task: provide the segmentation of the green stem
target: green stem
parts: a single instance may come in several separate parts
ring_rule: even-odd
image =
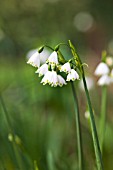
[[[102,93],[101,108],[100,123],[100,141],[101,153],[103,149],[104,139],[105,132],[106,120],[106,111],[107,97],[107,86],[103,86],[102,89]]]
[[[13,135],[11,136],[14,137],[14,133],[10,120],[7,109],[6,108],[5,103],[1,94],[0,97],[1,104],[3,108],[4,112],[7,122],[7,123],[9,130],[9,134]],[[18,152],[18,150],[16,146],[15,142],[12,138],[12,143],[13,149],[16,159],[18,166],[18,167],[20,170],[23,169],[23,166],[21,166],[21,160],[20,156]]]
[[[83,65],[79,56],[76,51],[75,47],[73,45],[69,39],[69,43],[74,59],[75,59],[75,63],[77,63],[77,67],[78,67],[81,73],[84,85],[86,96],[88,104],[88,106],[90,114],[90,120],[92,135],[94,148],[95,152],[97,167],[98,170],[104,170],[102,158],[100,147],[99,143],[98,136],[96,128],[95,120],[94,118],[93,111],[90,98],[86,82],[85,77],[85,75]]]
[[[74,100],[75,106],[75,115],[76,123],[77,137],[78,152],[78,158],[79,170],[83,170],[83,155],[82,140],[81,132],[80,121],[79,110],[78,101],[76,93],[74,86],[74,84],[72,81],[71,84]]]
[[[92,133],[93,141],[95,151],[97,166],[98,170],[103,170],[104,169],[103,164],[101,152],[99,143],[98,136],[96,128],[95,119],[94,118],[93,111],[91,103],[89,94],[85,78],[84,71],[82,75],[85,91],[86,95],[89,109],[90,115],[90,120]]]

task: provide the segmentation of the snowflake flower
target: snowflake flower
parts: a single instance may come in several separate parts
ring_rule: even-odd
[[[99,86],[102,86],[111,84],[112,80],[110,76],[108,75],[104,75],[101,77],[100,78],[97,83]]]
[[[104,75],[109,73],[109,68],[106,63],[102,62],[96,67],[96,69],[94,73],[95,75],[99,76]]]
[[[61,65],[60,72],[64,72],[69,73],[71,71],[71,67],[69,62],[65,63],[62,67]]]
[[[39,73],[39,77],[46,74],[48,70],[48,65],[46,63],[44,64],[40,67],[39,68],[35,73]]]
[[[65,81],[71,81],[69,80],[75,81],[73,80],[79,79],[79,76],[77,72],[73,69],[72,68],[70,72],[67,76],[67,80]]]
[[[57,78],[58,76],[58,84],[61,88],[62,86],[67,84],[65,80],[62,76],[58,75]]]
[[[47,61],[51,64],[56,64],[57,66],[58,62],[58,59],[57,52],[56,51],[52,52],[52,53],[49,57]]]
[[[27,63],[30,64],[35,67],[39,67],[40,65],[40,57],[38,52],[35,52],[29,59]]]
[[[44,84],[42,85],[48,84],[55,87],[58,85],[58,79],[56,71],[48,71],[44,76],[41,82],[42,83]]]

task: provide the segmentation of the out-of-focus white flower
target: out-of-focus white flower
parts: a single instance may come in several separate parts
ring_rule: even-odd
[[[58,64],[58,59],[57,52],[56,51],[52,52],[52,53],[49,57],[47,61],[51,64]]]
[[[35,73],[39,73],[39,77],[46,74],[48,70],[48,65],[46,63],[44,64],[40,67],[39,68]]]
[[[94,85],[94,80],[90,77],[87,76],[85,77],[88,89],[89,90],[93,89]],[[84,91],[84,88],[83,81],[81,80],[79,85],[80,89]]]
[[[35,67],[39,67],[40,65],[40,57],[38,52],[35,52],[29,59],[27,62],[29,64],[30,64]]]
[[[67,76],[67,80],[65,81],[71,81],[69,80],[75,81],[73,80],[79,79],[79,76],[77,72],[73,69],[72,68],[70,72]]]
[[[113,64],[113,58],[109,56],[107,57],[106,58],[106,63],[108,66],[112,66]]]
[[[74,25],[77,29],[78,31],[85,32],[89,31],[93,26],[94,22],[94,19],[92,15],[86,11],[87,12],[83,11],[85,12],[80,12],[75,16],[74,21]]]
[[[110,85],[112,82],[112,78],[108,75],[104,75],[101,77],[100,78],[97,83],[99,86]]]
[[[58,76],[58,84],[61,88],[62,86],[67,84],[65,80],[62,76],[58,75],[57,78]]]
[[[108,66],[106,66],[108,65],[103,62],[101,62],[96,68],[95,72],[93,73],[98,76],[104,75],[109,73],[109,71],[110,71]]]
[[[71,67],[69,62],[65,63],[65,64],[61,66],[60,71],[60,72],[64,72],[69,73],[71,71]]]
[[[41,82],[42,84],[43,82],[43,85],[47,84],[47,83],[52,86],[56,87],[58,84],[58,79],[56,71],[48,71],[43,78]]]
[[[112,68],[110,75],[113,79],[113,70]]]
[[[90,118],[90,115],[89,110],[86,110],[85,114],[85,118],[88,119]]]

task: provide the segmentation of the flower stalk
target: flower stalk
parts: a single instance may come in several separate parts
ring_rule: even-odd
[[[20,170],[24,168],[22,164],[22,161],[18,151],[18,149],[14,140],[15,135],[11,124],[7,109],[6,108],[2,95],[0,93],[0,98],[1,104],[3,108],[7,123],[9,131],[8,138],[12,143],[13,149],[16,159],[16,161],[18,165],[18,167]]]
[[[101,153],[103,151],[104,137],[105,133],[106,119],[106,112],[107,98],[107,86],[105,85],[103,86],[102,87],[102,95],[101,99],[102,97],[101,104],[101,108],[100,123],[100,143]]]
[[[79,110],[78,101],[75,89],[74,84],[72,81],[71,84],[74,100],[75,108],[75,116],[76,124],[77,138],[77,142],[78,148],[77,146],[78,150],[78,162],[79,170],[83,170],[83,155],[82,140],[81,130],[80,121],[80,117]]]
[[[90,114],[90,120],[92,135],[94,148],[95,152],[97,167],[98,170],[104,170],[102,158],[100,147],[98,137],[96,126],[94,117],[93,112],[93,111],[90,98],[86,82],[85,77],[84,69],[81,61],[80,58],[77,53],[74,46],[73,45],[69,39],[69,44],[74,58],[76,63],[78,64],[78,67],[81,73],[82,77],[85,90],[87,100],[89,112]]]

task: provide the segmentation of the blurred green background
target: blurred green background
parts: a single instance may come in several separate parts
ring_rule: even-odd
[[[2,101],[0,104],[0,170],[78,170],[77,163],[77,152],[76,129],[74,115],[74,108],[73,97],[71,93],[71,89],[70,84],[62,88],[53,88],[41,85],[40,80],[35,73],[35,69],[26,64],[28,52],[33,49],[37,48],[43,44],[47,44],[53,46],[61,42],[67,43],[69,38],[75,45],[83,61],[90,66],[86,69],[86,74],[94,79],[95,87],[90,92],[91,97],[96,117],[97,128],[100,109],[101,89],[96,86],[96,80],[93,73],[96,66],[100,60],[101,52],[103,49],[107,50],[110,55],[113,55],[113,0],[83,0],[31,0],[5,0],[0,2],[0,93],[2,96]],[[84,165],[86,170],[92,170],[92,166],[95,165],[95,159],[90,130],[88,122],[85,117],[84,114],[86,110],[86,101],[84,93],[79,87],[77,91],[78,92],[81,117],[82,133],[84,149]],[[109,170],[113,170],[113,116],[113,94],[112,87],[109,87],[108,92],[107,124],[103,154],[105,169]],[[68,49],[62,47],[62,52],[67,58],[71,57]],[[37,161],[38,169],[35,166]]]

